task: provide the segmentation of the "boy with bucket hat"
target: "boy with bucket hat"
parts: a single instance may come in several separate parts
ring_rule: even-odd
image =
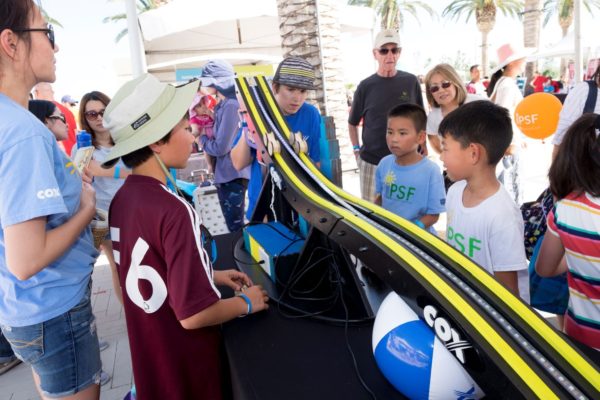
[[[319,143],[321,131],[321,117],[317,108],[306,102],[309,90],[315,90],[314,82],[315,74],[312,65],[302,58],[294,57],[288,57],[280,63],[273,78],[272,87],[275,99],[289,127],[292,132],[300,132],[308,144],[308,155],[315,164],[320,168],[320,147]],[[249,142],[250,138],[244,138],[238,140],[231,152],[231,157],[234,167],[239,170],[251,165],[251,175],[248,190],[249,203],[246,217],[250,220],[262,187],[262,172],[256,157],[256,151]]]
[[[201,223],[192,206],[167,188],[166,180],[173,180],[167,168],[184,168],[192,149],[193,138],[186,113],[197,91],[198,83],[193,82],[177,88],[160,82],[151,75],[146,74],[127,83],[120,89],[106,108],[104,121],[115,143],[104,164],[109,165],[120,158],[133,171],[112,201],[109,212],[109,222],[121,287],[130,343],[134,376],[138,396],[143,399],[190,398],[220,399],[222,395],[220,377],[220,323],[267,308],[267,296],[260,286],[253,286],[246,274],[234,270],[213,271],[210,259],[201,242]],[[222,300],[216,284],[224,285],[243,291],[236,297]]]

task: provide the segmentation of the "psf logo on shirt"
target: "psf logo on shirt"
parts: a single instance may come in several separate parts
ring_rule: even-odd
[[[385,194],[388,199],[393,200],[399,200],[410,201],[411,197],[415,197],[416,188],[411,186],[402,185],[396,182],[396,176],[393,171],[389,170],[384,179],[384,184],[389,187]]]
[[[41,190],[36,193],[37,198],[41,200],[44,200],[61,196],[60,190],[57,188],[49,188],[47,189]]]

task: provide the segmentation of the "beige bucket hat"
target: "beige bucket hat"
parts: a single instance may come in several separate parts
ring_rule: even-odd
[[[118,91],[106,108],[103,121],[104,127],[109,130],[115,145],[107,156],[104,164],[128,154],[158,141],[164,137],[184,116],[198,90],[199,84],[197,80],[177,87],[161,82],[151,74],[145,74],[124,84]]]

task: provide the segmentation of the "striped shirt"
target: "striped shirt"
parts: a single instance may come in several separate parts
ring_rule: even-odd
[[[559,237],[565,249],[566,259],[568,267],[568,282],[570,294],[569,304],[565,321],[565,330],[568,335],[596,349],[600,349],[600,198],[595,198],[586,193],[582,194],[573,193],[557,203],[554,209],[548,216],[548,231]]]

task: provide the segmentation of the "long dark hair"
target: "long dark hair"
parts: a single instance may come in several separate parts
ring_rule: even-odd
[[[495,87],[499,79],[502,77],[504,72],[504,68],[501,68],[493,74],[490,80],[490,82],[486,90],[488,97],[491,97]]]
[[[36,6],[32,0],[2,0],[0,3],[0,33],[7,29],[13,30],[24,29],[29,27],[33,18],[33,13]],[[30,48],[31,41],[30,32],[15,32],[15,34],[22,38],[29,48]],[[5,78],[1,67],[0,69],[0,81]]]
[[[596,70],[592,76],[591,79],[595,81],[598,86],[600,86],[600,66],[599,64]]]
[[[12,30],[28,28],[33,17],[33,12],[35,5],[32,0],[2,0],[0,3],[0,33],[6,29],[10,29]],[[17,35],[25,37],[29,40],[29,32],[17,32]]]
[[[568,130],[563,141],[560,146],[557,155],[550,168],[549,173],[550,188],[553,194],[560,200],[573,192],[580,193],[586,192],[595,197],[600,197],[600,137],[597,133],[600,128],[600,115],[590,113],[586,113],[574,122]]]
[[[55,104],[49,101],[45,100],[29,100],[28,107],[29,111],[37,117],[42,123],[46,124],[46,119],[54,113],[56,108],[57,108]]]
[[[92,138],[92,145],[97,148],[98,146],[96,134],[88,123],[85,114],[85,110],[87,102],[92,101],[98,101],[104,104],[105,107],[110,103],[111,99],[105,94],[96,90],[91,92],[87,93],[81,98],[80,102],[79,115],[79,119],[81,128],[91,134]],[[113,141],[111,136],[110,140],[112,145],[114,145],[114,141]]]

